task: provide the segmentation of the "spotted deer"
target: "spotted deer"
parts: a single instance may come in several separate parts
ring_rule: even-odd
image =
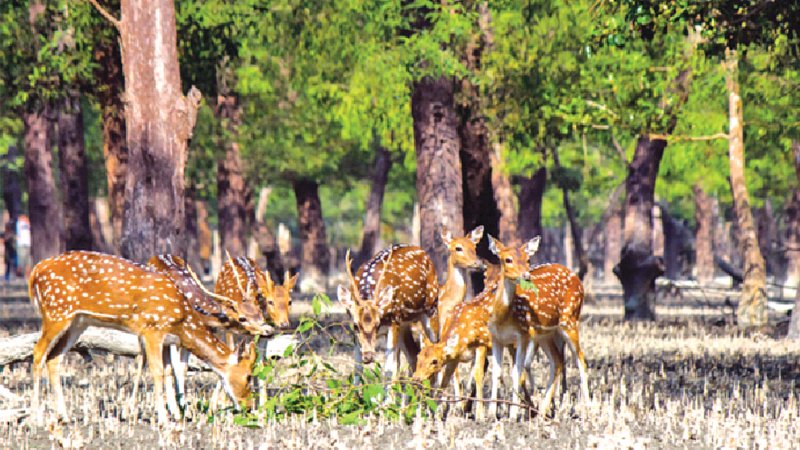
[[[357,275],[353,277],[349,250],[346,256],[346,270],[350,287],[338,286],[338,299],[346,308],[353,319],[357,336],[357,342],[355,354],[357,371],[363,363],[369,364],[374,360],[377,337],[380,327],[390,327],[387,342],[386,364],[384,369],[387,376],[394,378],[398,368],[400,351],[405,354],[411,370],[415,367],[419,348],[413,336],[411,326],[415,322],[420,323],[429,340],[436,341],[437,335],[431,324],[431,318],[436,314],[438,286],[437,276],[432,262],[422,248],[406,245],[395,245],[380,252],[359,268]]]
[[[467,295],[467,278],[470,271],[484,269],[485,265],[476,252],[476,247],[483,235],[483,226],[479,226],[463,237],[453,238],[452,233],[443,227],[441,234],[441,239],[448,249],[447,276],[445,283],[439,289],[437,315],[439,326],[437,332],[440,337],[446,327],[448,319],[456,306],[464,301]]]
[[[197,312],[181,285],[174,282],[164,274],[116,256],[84,251],[72,251],[40,262],[33,268],[29,281],[29,294],[32,302],[38,309],[42,318],[42,334],[34,347],[33,376],[34,385],[33,408],[41,417],[43,411],[40,404],[40,382],[43,365],[46,361],[50,382],[56,398],[58,414],[65,420],[69,420],[60,380],[59,367],[63,358],[88,326],[94,326],[119,329],[136,334],[143,341],[150,371],[153,378],[158,422],[167,422],[167,414],[164,403],[162,351],[165,344],[175,342],[209,364],[222,380],[227,392],[237,405],[250,396],[248,381],[256,356],[255,347],[251,345],[246,356],[241,359],[205,326],[203,315]]]
[[[566,387],[563,356],[563,348],[565,343],[570,349],[579,372],[581,400],[584,404],[589,400],[588,380],[585,358],[580,345],[579,330],[579,321],[584,298],[584,289],[579,277],[563,265],[557,264],[544,264],[534,267],[529,271],[532,288],[528,289],[518,286],[515,300],[512,305],[512,313],[518,322],[527,325],[529,335],[534,343],[542,347],[550,361],[550,374],[545,395],[540,406],[540,411],[548,411],[552,404],[557,379],[562,376],[562,384]]]

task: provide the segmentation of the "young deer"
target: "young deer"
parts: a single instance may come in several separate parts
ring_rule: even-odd
[[[420,321],[429,340],[437,341],[436,333],[431,326],[431,318],[436,312],[438,287],[437,276],[432,262],[424,250],[418,247],[405,245],[395,245],[380,252],[358,270],[357,276],[353,276],[349,251],[346,256],[346,270],[350,283],[350,287],[338,286],[338,299],[347,309],[354,321],[358,341],[355,354],[357,371],[363,363],[370,364],[374,359],[378,331],[381,326],[389,326],[385,371],[393,379],[399,366],[399,350],[405,354],[411,370],[415,367],[419,346],[413,338],[411,324]]]
[[[518,416],[519,391],[522,374],[532,356],[533,350],[527,326],[516,317],[512,310],[515,296],[520,279],[529,280],[528,262],[538,248],[539,242],[538,236],[523,244],[520,248],[507,247],[489,235],[490,249],[500,259],[498,281],[488,325],[492,340],[492,383],[491,394],[492,402],[489,408],[490,417],[496,417],[498,390],[501,376],[503,349],[511,346],[516,347],[512,372],[512,404],[508,414],[513,418]]]
[[[486,266],[476,253],[476,247],[483,235],[483,226],[479,226],[463,237],[453,238],[452,234],[444,226],[441,233],[442,240],[448,249],[447,277],[445,283],[439,289],[437,315],[439,326],[437,332],[440,337],[446,328],[448,320],[455,307],[464,301],[467,295],[467,278],[470,271],[482,269]]]
[[[238,405],[250,395],[248,380],[256,357],[255,348],[251,345],[247,356],[241,360],[205,326],[203,317],[197,312],[184,291],[166,275],[119,257],[93,252],[73,251],[40,262],[34,267],[29,282],[29,293],[32,301],[39,309],[42,319],[42,334],[34,349],[33,375],[34,381],[33,409],[41,416],[39,394],[42,365],[46,361],[51,384],[56,396],[57,410],[62,419],[69,419],[60,381],[59,366],[63,358],[89,325],[125,330],[138,335],[143,341],[150,371],[153,377],[158,421],[164,423],[168,419],[164,404],[162,350],[169,337],[210,365],[222,379],[228,393]]]
[[[545,264],[537,266],[530,270],[530,281],[536,286],[529,291],[518,287],[515,301],[512,307],[512,314],[516,317],[517,321],[526,325],[530,336],[534,343],[542,347],[551,362],[550,367],[550,375],[545,395],[540,406],[540,411],[547,411],[551,407],[557,379],[560,375],[564,376],[562,385],[566,386],[563,356],[564,342],[569,346],[580,376],[581,401],[585,404],[589,398],[588,382],[586,364],[579,337],[579,322],[584,296],[583,286],[578,276],[560,264]]]

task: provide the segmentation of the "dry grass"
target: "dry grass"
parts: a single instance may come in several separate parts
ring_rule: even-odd
[[[506,420],[478,422],[452,414],[445,420],[417,419],[411,426],[372,417],[363,426],[341,426],[330,420],[316,421],[308,417],[294,417],[282,423],[267,423],[262,429],[248,429],[234,425],[224,413],[212,423],[194,407],[190,408],[187,422],[162,429],[150,423],[154,408],[148,390],[140,391],[139,408],[133,415],[126,411],[124,402],[130,394],[134,362],[127,358],[99,355],[89,364],[74,354],[64,366],[65,391],[73,420],[68,426],[40,428],[19,423],[0,425],[0,447],[41,448],[68,444],[90,448],[150,448],[156,446],[192,448],[351,448],[356,447],[419,448],[555,447],[564,448],[796,448],[800,439],[800,388],[800,346],[764,335],[744,336],[712,314],[684,314],[677,308],[656,324],[625,324],[616,314],[621,308],[604,304],[587,306],[585,315],[593,317],[582,325],[582,339],[588,359],[592,400],[579,418],[572,409],[577,393],[577,370],[569,363],[569,393],[552,419],[537,417],[517,423]],[[3,369],[0,382],[27,402],[31,391],[30,365],[21,364]],[[192,405],[209,394],[217,378],[208,372],[190,375],[189,394]],[[338,350],[332,357],[335,366],[346,369],[351,358]],[[536,362],[536,375],[539,389],[547,372],[543,359]],[[325,355],[326,338],[313,345]],[[3,400],[4,408],[26,406]],[[287,372],[287,380],[299,374]]]

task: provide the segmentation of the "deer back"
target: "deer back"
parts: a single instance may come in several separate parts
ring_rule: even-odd
[[[512,309],[515,317],[535,329],[550,329],[560,326],[573,326],[578,323],[583,303],[584,293],[583,287],[579,277],[563,265],[557,264],[543,264],[530,269],[530,280],[534,285],[534,289],[524,289],[518,285],[514,305]]]
[[[433,264],[425,251],[420,247],[405,245],[395,245],[381,251],[369,261],[360,267],[355,277],[359,291],[360,298],[365,301],[376,301],[379,291],[391,286],[394,293],[389,299],[381,299],[380,307],[383,324],[411,322],[424,314],[433,316],[437,308],[438,281]]]
[[[237,305],[240,311],[248,321],[259,323],[267,323],[263,312],[266,308],[266,298],[271,292],[263,273],[258,268],[257,264],[250,258],[241,257],[229,258],[223,266],[215,284],[215,293],[232,299]]]

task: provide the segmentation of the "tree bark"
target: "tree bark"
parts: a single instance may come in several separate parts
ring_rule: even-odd
[[[654,201],[654,193],[659,164],[666,146],[666,141],[659,139],[652,140],[646,136],[640,136],[632,161],[628,166],[628,174],[626,178],[626,194],[624,212],[623,244],[619,263],[615,266],[614,271],[623,286],[625,320],[655,320],[655,279],[664,273],[664,259],[653,255],[653,220],[652,213]]]
[[[94,249],[92,231],[90,225],[90,208],[88,188],[88,171],[85,150],[83,120],[79,96],[71,96],[63,100],[58,112],[58,136],[59,158],[62,192],[65,250],[90,250]]]
[[[791,246],[791,250],[786,255],[789,262],[788,274],[793,274],[792,282],[796,286],[795,305],[792,315],[787,335],[788,339],[800,340],[800,285],[798,285],[800,278],[800,240],[800,187],[797,187],[793,190],[792,199],[787,210],[788,232],[787,246]],[[792,140],[792,148],[796,173],[798,183],[800,183],[800,140]]]
[[[513,191],[510,178],[504,171],[502,155],[502,144],[498,143],[494,145],[494,150],[492,156],[492,185],[496,204],[500,214],[499,223],[499,234],[500,240],[508,245],[515,246],[520,243],[518,234],[517,223],[518,207],[515,202],[516,198]]]
[[[578,275],[581,281],[583,281],[588,271],[589,265],[588,257],[584,248],[582,238],[583,231],[578,223],[570,201],[568,189],[562,187],[562,194],[564,207],[567,214],[571,232],[575,255],[577,257],[579,266]],[[556,168],[560,168],[560,164],[557,149],[553,149],[553,154],[554,164]],[[565,248],[566,253],[571,249]]]
[[[197,214],[198,240],[198,256],[200,260],[200,266],[205,274],[210,273],[213,241],[212,231],[208,225],[208,213],[206,205],[203,201],[198,200],[195,204],[196,214]]]
[[[614,267],[618,258],[621,253],[622,246],[623,214],[622,209],[617,202],[608,218],[605,228],[604,276],[604,282],[608,284],[617,282],[619,281],[614,274]],[[619,200],[616,197],[614,201]]]
[[[6,163],[2,169],[3,187],[3,199],[5,208],[9,215],[9,222],[13,228],[16,224],[17,218],[22,212],[22,189],[19,178],[19,173],[11,168],[16,167],[16,162],[19,152],[16,146],[10,145],[5,156]]]
[[[767,321],[766,298],[766,271],[764,259],[759,248],[745,180],[745,162],[743,132],[743,114],[738,79],[738,57],[735,51],[726,50],[725,71],[729,102],[729,145],[730,181],[733,194],[735,215],[738,226],[740,251],[744,260],[744,279],[741,298],[737,311],[738,325],[743,328],[763,326]]]
[[[153,254],[168,253],[183,254],[185,249],[184,236],[185,219],[184,206],[184,171],[188,141],[194,127],[201,94],[193,87],[186,98],[182,94],[177,50],[174,0],[155,0],[146,4],[133,0],[122,0],[120,28],[126,99],[125,113],[128,150],[128,168],[125,187],[125,211],[121,244],[121,255],[138,262],[146,262]]]
[[[202,273],[204,270],[204,266],[200,257],[199,232],[196,186],[191,182],[185,192],[185,201],[184,205],[185,211],[185,221],[186,263],[197,273]]]
[[[385,189],[388,181],[388,175],[392,165],[391,153],[384,147],[379,144],[376,148],[376,152],[369,196],[367,200],[362,239],[361,245],[355,267],[358,267],[369,259],[375,254],[377,245],[380,238],[381,211]]]
[[[305,284],[310,280],[313,283],[321,283],[321,277],[327,275],[330,262],[330,257],[326,234],[326,228],[322,213],[321,202],[319,196],[319,186],[317,182],[307,179],[297,179],[293,184],[297,204],[299,233],[302,244],[301,267]]]
[[[28,189],[28,206],[32,240],[31,255],[31,262],[32,266],[43,259],[60,254],[62,247],[61,241],[62,233],[61,212],[58,201],[57,194],[52,172],[52,155],[49,141],[47,120],[43,112],[27,112],[23,117],[25,132],[25,171]]]
[[[257,207],[255,211],[253,231],[259,253],[265,258],[265,267],[270,273],[274,281],[282,283],[284,279],[285,269],[276,236],[269,228],[265,221],[265,216],[267,208],[268,200],[271,190],[269,187],[262,187],[259,193],[259,198]]]
[[[547,238],[544,236],[541,221],[541,206],[543,195],[546,187],[547,175],[546,167],[542,167],[536,171],[532,177],[519,177],[516,180],[520,186],[520,191],[518,195],[518,200],[519,210],[517,223],[518,225],[518,235],[521,242],[525,242],[537,236],[541,236],[546,245]],[[544,260],[538,255],[533,257],[535,261],[540,262]]]
[[[416,184],[420,209],[420,238],[421,246],[431,258],[438,274],[445,274],[447,253],[445,248],[439,244],[438,237],[443,225],[455,235],[463,235],[463,202],[461,161],[459,155],[460,145],[457,129],[457,117],[454,104],[454,86],[451,78],[443,77],[436,79],[427,77],[414,85],[412,97],[412,112],[417,163],[417,175]]]
[[[661,221],[664,239],[664,248],[663,255],[665,263],[665,278],[672,280],[677,280],[680,278],[682,265],[681,256],[681,250],[683,247],[683,235],[681,225],[669,212],[668,208],[662,204],[660,205],[661,215]]]
[[[112,231],[112,245],[115,252],[119,252],[123,221],[128,160],[128,151],[126,139],[126,127],[124,113],[124,105],[122,99],[124,84],[121,56],[119,45],[112,41],[104,41],[96,46],[94,52],[94,58],[96,62],[95,76],[101,86],[96,93],[102,113],[103,150],[104,154],[108,188],[108,202],[111,215]]]
[[[695,203],[695,219],[697,226],[695,237],[695,258],[696,274],[698,282],[702,284],[708,284],[713,280],[714,274],[714,264],[713,257],[714,253],[713,238],[713,205],[712,200],[705,192],[700,185],[696,184],[693,187]]]
[[[779,256],[773,250],[773,243],[777,241],[777,227],[773,211],[772,204],[770,199],[765,199],[763,207],[757,209],[756,222],[758,242],[759,248],[765,260],[766,273],[771,274],[777,278],[784,274],[779,272],[784,265],[777,256]]]
[[[217,183],[217,196],[220,236],[222,248],[228,251],[232,256],[244,256],[246,251],[247,222],[246,189],[239,149],[236,139],[241,113],[236,97],[232,95],[218,95],[216,113],[226,132],[224,158],[218,162]]]

